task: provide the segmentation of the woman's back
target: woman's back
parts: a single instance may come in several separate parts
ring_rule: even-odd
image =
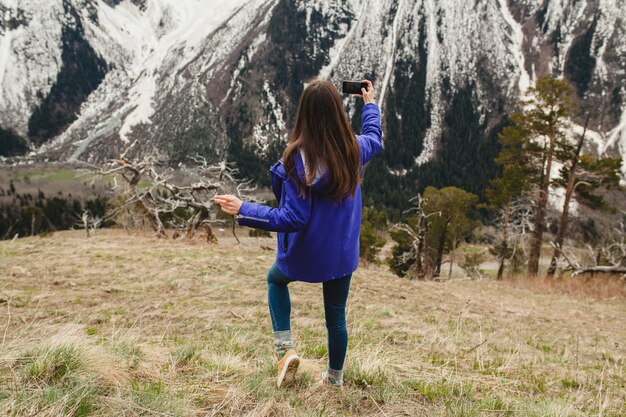
[[[298,188],[287,175],[283,162],[279,161],[270,170],[275,179],[274,186],[280,209],[288,205],[293,207],[288,218],[292,227],[284,224],[278,236],[277,264],[283,273],[292,278],[309,282],[322,282],[351,273],[357,268],[359,259],[359,240],[362,206],[360,183],[357,185],[354,196],[348,196],[336,201],[329,197],[325,192],[328,176],[324,174],[308,186],[309,190],[303,199],[295,194]],[[376,104],[368,104],[363,108],[362,125],[362,135],[357,136],[360,152],[360,168],[379,152],[382,147],[382,130],[380,126],[380,113]],[[293,157],[299,181],[306,181],[306,165],[300,153],[296,153]],[[244,204],[242,216],[253,217],[260,214]],[[252,220],[239,217],[239,224],[259,227],[246,222]]]

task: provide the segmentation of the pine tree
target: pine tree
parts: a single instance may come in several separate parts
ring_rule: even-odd
[[[391,238],[394,240],[395,244],[392,248],[392,255],[389,261],[390,269],[397,275],[401,277],[405,276],[412,270],[414,273],[413,277],[417,279],[422,279],[430,275],[431,270],[428,252],[425,247],[425,242],[428,230],[428,217],[425,213],[423,207],[423,196],[419,194],[410,200],[415,206],[409,210],[415,213],[407,219],[406,223],[398,223],[394,225],[390,231]]]
[[[551,185],[551,171],[555,161],[564,162],[572,147],[567,140],[565,133],[569,125],[569,120],[575,113],[576,107],[571,86],[564,81],[548,77],[541,77],[535,87],[529,88],[522,103],[524,109],[510,117],[515,124],[514,133],[510,136],[511,144],[504,144],[509,148],[510,154],[505,156],[503,160],[513,161],[512,157],[516,155],[522,158],[523,163],[530,168],[527,172],[529,182],[536,187],[537,192],[534,200],[534,209],[533,232],[530,244],[528,271],[529,275],[534,276],[538,273],[549,189]]]
[[[548,276],[554,276],[557,267],[557,263],[561,253],[563,242],[568,225],[569,206],[574,193],[578,192],[579,200],[595,208],[606,208],[606,203],[600,194],[594,192],[594,190],[619,187],[620,176],[621,158],[595,158],[589,155],[581,155],[581,154],[590,117],[590,113],[587,118],[583,132],[579,137],[577,145],[570,154],[569,165],[564,165],[560,173],[560,177],[554,182],[566,188],[565,197],[557,231],[553,244],[553,253],[547,273]]]
[[[434,261],[434,274],[436,278],[440,276],[443,257],[444,252],[450,252],[450,272],[452,268],[452,257],[459,243],[468,236],[477,227],[477,223],[468,216],[478,200],[477,196],[456,187],[446,187],[439,190],[433,187],[427,187],[424,193],[424,210],[427,215],[437,213],[438,215],[429,217],[427,241],[427,246],[435,252]]]
[[[360,237],[360,257],[367,263],[372,262],[376,263],[378,254],[384,245],[385,241],[382,236],[382,232],[386,227],[386,214],[384,210],[378,211],[374,208],[364,208],[362,212],[362,217]]]

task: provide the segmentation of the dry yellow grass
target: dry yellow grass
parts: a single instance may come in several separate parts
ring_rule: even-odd
[[[531,290],[535,292],[546,292],[556,294],[565,294],[582,298],[595,298],[599,300],[612,300],[617,301],[626,299],[626,281],[620,276],[615,274],[611,275],[600,273],[594,275],[586,274],[571,277],[570,274],[564,274],[563,277],[554,279],[543,276],[539,276],[532,278],[525,276],[516,276],[508,279],[508,284],[518,288],[523,288]]]
[[[52,237],[0,242],[0,415],[37,415],[324,416],[624,416],[626,408],[625,380],[626,306],[623,299],[601,299],[550,292],[537,287],[487,281],[416,282],[398,279],[383,266],[358,269],[354,275],[348,310],[349,342],[345,388],[342,392],[311,389],[326,361],[326,345],[321,286],[301,283],[292,284],[293,331],[305,361],[296,386],[281,390],[275,389],[271,329],[267,310],[265,277],[275,255],[261,246],[275,247],[272,239],[243,238],[240,246],[231,238],[222,238],[219,246],[207,246],[204,242],[170,241],[110,229],[86,240],[82,232],[55,233]]]

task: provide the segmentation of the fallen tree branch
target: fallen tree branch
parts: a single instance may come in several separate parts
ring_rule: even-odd
[[[553,243],[551,243],[552,248],[558,252],[568,264],[567,270],[571,272],[572,277],[582,274],[604,273],[617,275],[622,274],[624,279],[626,279],[626,266],[620,264],[614,265],[604,265],[586,266],[582,266],[577,260],[573,261],[567,256],[563,250]]]
[[[612,266],[597,266],[593,267],[588,267],[579,269],[573,272],[571,276],[575,276],[581,274],[590,273],[592,274],[597,273],[620,274],[624,274],[624,278],[626,279],[626,267]]]

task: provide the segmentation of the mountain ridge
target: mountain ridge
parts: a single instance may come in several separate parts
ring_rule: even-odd
[[[29,141],[34,159],[98,162],[119,155],[136,158],[160,153],[174,163],[195,152],[216,160],[227,158],[243,163],[243,174],[253,177],[280,153],[293,120],[297,99],[308,79],[320,76],[338,84],[341,79],[370,77],[378,88],[387,138],[385,155],[379,167],[386,173],[373,182],[419,184],[424,169],[449,155],[448,165],[458,165],[460,179],[474,163],[468,155],[445,149],[446,143],[463,144],[454,134],[470,128],[468,147],[497,148],[496,135],[508,113],[514,111],[522,91],[541,75],[563,76],[574,85],[584,111],[596,111],[592,118],[596,152],[626,155],[626,18],[626,5],[603,1],[586,2],[529,0],[488,2],[413,0],[392,1],[256,0],[251,1],[191,0],[182,3],[171,0],[52,0],[1,1],[0,56],[5,63],[0,64],[0,128]],[[48,101],[56,111],[72,98],[81,103],[55,118],[62,128],[42,141],[31,132],[55,112],[38,110]],[[64,72],[74,67],[82,71],[69,78],[86,81],[77,93],[68,86],[54,99]],[[348,97],[343,101],[354,125],[358,130],[360,104]],[[498,172],[492,161],[480,161],[487,177]],[[63,33],[81,34],[74,44],[63,42]],[[457,181],[445,173],[438,173],[441,182]],[[451,109],[467,118],[459,121]],[[78,55],[85,58],[76,66]]]

